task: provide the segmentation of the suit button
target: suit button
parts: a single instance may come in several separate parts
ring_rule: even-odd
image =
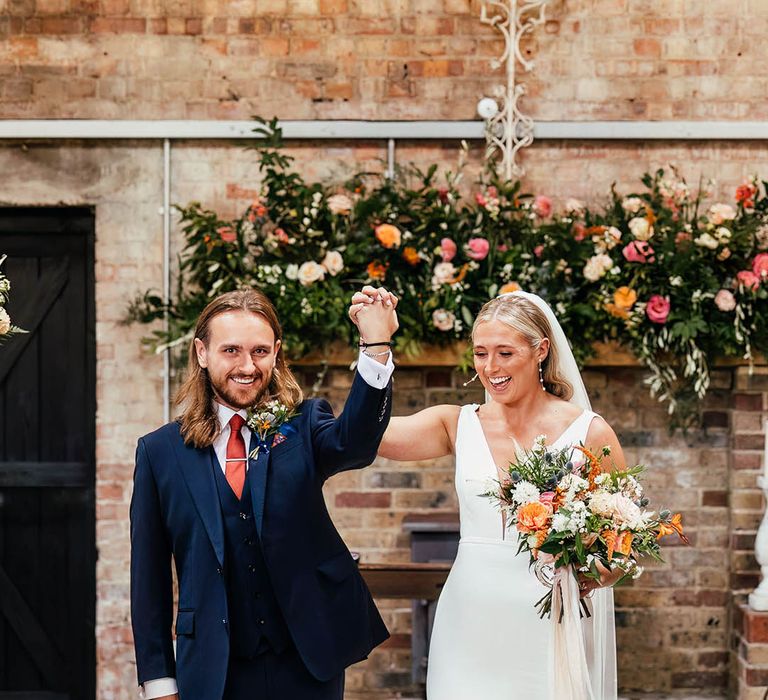
[[[248,570],[252,573],[255,573],[256,571],[256,566],[252,564],[248,566]]]
[[[248,546],[252,546],[255,544],[254,543],[253,539],[249,537],[245,537],[243,540],[244,544],[245,544]]]
[[[259,622],[260,625],[265,625],[265,621],[264,619],[260,619]]]
[[[246,513],[242,512],[240,512],[239,515],[240,518],[244,520],[247,520],[249,517]]]
[[[217,569],[216,570],[219,575],[222,575],[223,573],[223,569],[221,567],[217,567]]]
[[[223,625],[226,625],[227,624],[227,620],[226,619],[222,619],[221,621]]]

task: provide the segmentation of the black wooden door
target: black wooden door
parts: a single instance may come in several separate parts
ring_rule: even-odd
[[[9,255],[2,268],[12,284],[8,311],[14,323],[31,331],[0,346],[0,700],[92,700],[95,695],[95,526],[94,507],[95,449],[94,216],[89,208],[0,208],[0,252]]]

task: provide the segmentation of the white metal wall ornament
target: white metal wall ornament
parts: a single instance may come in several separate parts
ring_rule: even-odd
[[[482,0],[481,22],[489,25],[500,31],[504,39],[504,50],[500,57],[492,60],[491,64],[494,69],[506,65],[506,84],[498,84],[493,91],[493,98],[497,103],[496,113],[492,115],[486,97],[478,106],[479,115],[486,119],[486,139],[487,143],[486,158],[492,157],[497,151],[501,156],[501,173],[506,180],[523,175],[524,169],[517,162],[517,155],[520,150],[533,142],[534,134],[533,120],[519,109],[519,100],[525,92],[525,86],[517,81],[517,65],[529,72],[535,64],[521,52],[521,41],[523,37],[545,22],[545,11],[548,0]]]

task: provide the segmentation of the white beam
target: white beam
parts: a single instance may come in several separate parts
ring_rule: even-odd
[[[0,120],[0,139],[146,139],[205,140],[259,138],[253,132],[255,125],[252,121],[176,120]],[[568,140],[768,140],[768,122],[710,121],[541,121],[534,124],[534,135],[537,140],[563,139]],[[440,140],[461,139],[476,140],[484,138],[484,122],[478,121],[284,121],[281,125],[285,139],[384,140]]]

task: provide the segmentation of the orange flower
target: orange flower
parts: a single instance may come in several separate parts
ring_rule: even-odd
[[[377,280],[382,281],[386,278],[387,268],[388,266],[378,261],[372,261],[367,267],[367,272],[369,277],[373,280]]]
[[[418,251],[413,247],[408,246],[404,248],[403,253],[403,257],[409,265],[415,266],[419,264],[421,260],[419,256]]]
[[[629,287],[623,286],[614,291],[613,302],[606,303],[604,307],[606,311],[615,317],[626,319],[629,317],[629,311],[637,300],[637,293]]]
[[[589,472],[587,477],[589,484],[589,490],[592,491],[596,488],[595,479],[602,471],[599,459],[585,447],[576,445],[575,448],[582,452],[585,456],[589,465]]]
[[[633,537],[632,533],[628,531],[622,531],[619,535],[616,544],[616,551],[617,551],[626,556],[630,555],[632,545]]]
[[[521,506],[517,512],[517,529],[521,532],[530,533],[535,532],[547,527],[552,513],[551,507],[539,501],[535,501]]]
[[[657,537],[659,539],[664,536],[676,533],[685,544],[690,544],[689,538],[683,534],[682,518],[681,514],[678,513],[673,516],[669,522],[663,522],[659,523],[659,531]]]
[[[389,224],[381,224],[375,228],[375,234],[376,238],[382,246],[389,249],[399,247],[401,242],[401,232],[396,226]]]
[[[648,222],[650,226],[653,226],[657,218],[654,213],[650,206],[646,205],[645,210],[646,208],[646,217],[645,217]]]
[[[612,559],[616,546],[618,537],[618,533],[614,530],[607,529],[602,532],[603,539],[606,543],[607,547],[607,557],[609,561]]]
[[[455,284],[462,281],[468,272],[469,267],[468,263],[461,266],[458,274],[454,277],[455,278],[448,283]]]
[[[535,541],[534,545],[531,548],[533,557],[538,558],[539,553],[539,549],[546,539],[547,537],[547,528],[542,528],[534,533]]]
[[[498,294],[505,294],[510,293],[521,290],[521,286],[516,282],[508,282],[502,286],[499,290]]]

